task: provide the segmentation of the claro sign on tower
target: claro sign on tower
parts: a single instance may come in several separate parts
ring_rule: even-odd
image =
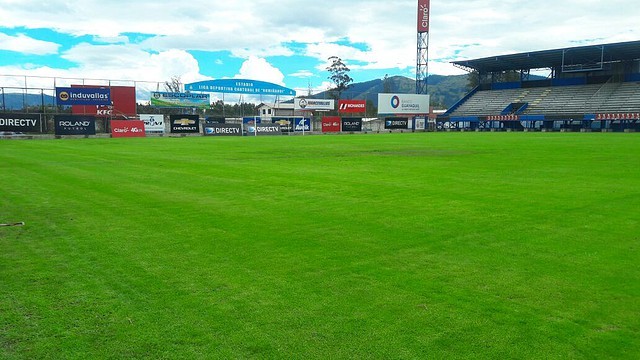
[[[418,0],[418,13],[417,26],[418,32],[429,32],[429,24],[430,0]]]

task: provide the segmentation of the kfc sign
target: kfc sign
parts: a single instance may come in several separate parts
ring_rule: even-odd
[[[366,113],[366,100],[340,100],[338,108],[340,113]]]

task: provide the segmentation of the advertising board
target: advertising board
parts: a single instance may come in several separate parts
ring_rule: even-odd
[[[418,0],[418,9],[417,26],[418,32],[422,33],[425,32],[429,32],[430,5],[430,0]]]
[[[385,119],[385,129],[408,129],[409,122],[407,118],[395,117],[388,117],[386,118]]]
[[[41,126],[42,126],[40,114],[28,114],[6,113],[0,113],[0,131],[15,132],[42,132]]]
[[[111,134],[113,138],[128,137],[145,137],[145,125],[144,121],[140,120],[111,120]]]
[[[294,131],[299,132],[307,132],[311,131],[311,120],[308,118],[295,118],[294,120],[293,118],[294,127]]]
[[[165,131],[164,115],[160,114],[140,114],[140,120],[144,122],[145,132],[150,133],[164,133]]]
[[[335,109],[335,100],[331,99],[316,99],[298,98],[294,98],[294,110],[300,110],[311,111],[315,110],[320,111],[327,111]]]
[[[125,119],[135,117],[137,113],[136,94],[136,88],[129,86],[110,86],[110,93],[111,103],[107,105],[72,105],[72,113],[75,115],[94,115],[100,118],[108,118]],[[84,85],[72,85],[72,88],[77,88],[92,89],[99,88],[98,86]]]
[[[55,135],[96,135],[96,120],[95,116],[62,115],[54,115]]]
[[[170,129],[171,133],[199,133],[200,120],[198,115],[170,115]]]
[[[362,118],[342,118],[342,132],[358,132],[362,131],[362,127],[363,123]]]
[[[337,117],[333,116],[335,117],[323,117],[322,120],[322,132],[325,133],[335,133],[340,132],[341,128],[341,117]]]
[[[242,136],[242,125],[238,124],[213,123],[212,123],[207,123],[209,124],[204,125],[204,136]]]
[[[247,131],[249,135],[259,135],[257,136],[266,135],[282,135],[283,131],[279,124],[257,124],[247,127]]]
[[[210,95],[208,94],[189,93],[167,92],[151,92],[150,105],[157,107],[185,107],[205,109],[210,107]]]
[[[110,89],[107,87],[56,87],[56,95],[57,105],[111,105],[111,100]]]
[[[366,113],[366,100],[339,100],[338,105],[338,109],[340,113]]]
[[[429,95],[413,94],[386,94],[382,93],[378,95],[378,108],[379,106],[378,114],[429,114],[429,102],[430,98]]]

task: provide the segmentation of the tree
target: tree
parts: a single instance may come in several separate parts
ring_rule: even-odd
[[[173,75],[170,80],[165,82],[164,86],[167,92],[181,92],[182,88],[182,86],[181,77],[177,75]]]
[[[386,93],[391,93],[391,83],[387,73],[384,77],[383,80],[383,92]]]
[[[341,94],[346,90],[347,90],[350,84],[354,80],[347,74],[350,70],[344,63],[341,58],[336,56],[332,56],[327,59],[331,62],[331,65],[325,69],[331,74],[328,78],[333,82],[334,86],[331,90],[331,92],[336,100],[340,99]]]

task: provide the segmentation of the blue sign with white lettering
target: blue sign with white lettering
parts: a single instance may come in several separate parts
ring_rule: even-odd
[[[305,132],[311,131],[311,122],[309,118],[296,118],[294,121],[294,129],[296,132],[307,131]]]
[[[271,95],[292,96],[296,96],[296,91],[276,84],[261,81],[240,79],[219,79],[186,84],[184,89],[187,91],[194,91],[220,93],[248,94],[255,95]]]
[[[58,105],[112,105],[109,88],[89,87],[56,87],[56,97]]]

